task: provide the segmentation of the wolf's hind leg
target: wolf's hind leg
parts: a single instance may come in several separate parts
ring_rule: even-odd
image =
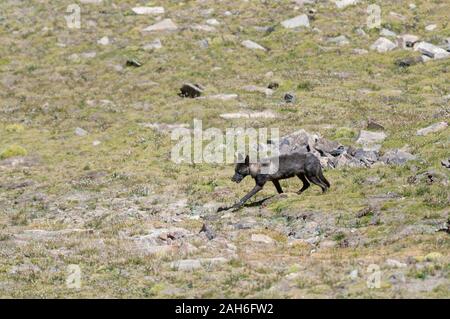
[[[282,187],[281,186],[278,180],[274,180],[272,181],[274,185],[275,186],[277,191],[279,194],[283,193]]]
[[[296,193],[300,194],[304,192],[304,191],[310,187],[310,184],[303,173],[301,173],[297,175],[302,182],[303,182],[303,185],[302,188]]]
[[[307,177],[309,181],[320,187],[321,187],[323,193],[325,193],[329,187],[324,183],[316,176],[311,174],[307,174]]]

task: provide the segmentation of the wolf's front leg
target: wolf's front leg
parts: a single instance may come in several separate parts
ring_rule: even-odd
[[[237,203],[232,207],[233,209],[233,211],[235,211],[241,208],[245,203],[245,202],[253,196],[263,188],[264,187],[257,184],[254,188]]]

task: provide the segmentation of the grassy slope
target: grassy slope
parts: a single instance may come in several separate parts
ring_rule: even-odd
[[[365,270],[370,263],[383,264],[386,258],[405,259],[439,251],[445,258],[419,268],[410,265],[405,272],[408,284],[436,274],[448,280],[449,237],[444,233],[397,236],[406,226],[423,224],[430,219],[444,219],[448,215],[449,193],[442,185],[409,185],[405,180],[415,172],[432,168],[444,172],[438,163],[449,154],[449,129],[424,137],[415,137],[414,131],[449,115],[441,96],[449,94],[449,60],[430,62],[399,71],[392,61],[410,53],[399,50],[383,54],[354,55],[352,48],[368,48],[378,37],[376,30],[368,31],[369,38],[358,37],[353,31],[365,24],[365,4],[337,11],[332,3],[317,5],[317,18],[310,23],[322,32],[284,30],[278,23],[297,14],[289,1],[221,1],[151,2],[166,7],[166,15],[182,27],[206,21],[199,9],[215,8],[210,17],[216,17],[222,24],[215,33],[185,30],[161,35],[142,35],[140,30],[154,22],[154,17],[133,15],[130,9],[137,1],[105,2],[104,6],[82,5],[82,30],[70,30],[65,26],[64,11],[71,1],[1,2],[0,65],[2,80],[0,119],[0,149],[16,144],[42,159],[40,165],[28,169],[2,170],[2,183],[32,179],[33,186],[12,190],[0,188],[0,231],[1,237],[0,296],[72,296],[157,297],[166,296],[167,288],[179,288],[171,296],[238,297],[299,296],[393,296],[448,297],[448,281],[429,291],[393,287],[385,276],[382,289],[367,290],[364,283]],[[377,167],[370,169],[343,169],[325,172],[334,188],[324,196],[314,188],[300,197],[293,195],[278,199],[262,210],[251,208],[240,211],[232,220],[250,216],[259,221],[256,229],[235,231],[224,218],[212,223],[223,240],[237,246],[237,257],[213,271],[199,270],[188,274],[171,270],[167,263],[181,256],[155,257],[132,253],[127,242],[118,240],[121,233],[139,234],[152,227],[167,225],[163,220],[145,215],[149,206],[187,198],[189,208],[213,201],[230,203],[252,186],[248,180],[239,189],[228,181],[233,169],[228,166],[179,166],[169,161],[171,144],[169,136],[139,126],[144,122],[191,123],[194,118],[202,119],[204,127],[224,128],[231,126],[280,127],[283,134],[302,128],[336,139],[340,128],[345,127],[357,132],[369,117],[383,123],[388,135],[382,149],[406,146],[422,160],[400,167]],[[283,216],[310,211],[344,219],[342,229],[354,229],[355,212],[368,205],[368,198],[389,192],[398,193],[400,197],[381,202],[382,225],[371,225],[363,221],[356,230],[366,244],[348,248],[321,249],[311,255],[309,245],[288,246]],[[416,1],[417,10],[408,9],[408,1],[388,1],[382,4],[383,25],[399,33],[411,33],[435,43],[450,35],[449,21],[450,5],[444,1]],[[94,228],[94,235],[73,236],[48,243],[15,243],[12,235],[26,229],[59,229],[69,227]],[[226,102],[180,99],[175,93],[185,80],[207,86],[207,93],[239,93],[239,100]],[[285,120],[223,121],[218,114],[239,111],[243,105],[252,110],[271,109],[285,116]],[[85,275],[81,291],[65,289],[65,264],[81,264]],[[264,85],[275,79],[282,85],[271,98],[242,91],[241,87],[248,84]],[[221,245],[194,238],[192,242],[200,251],[187,257],[215,256],[214,249],[226,251]],[[266,232],[278,240],[272,248],[250,242],[250,233]],[[41,271],[11,275],[10,268],[23,262],[37,265]],[[326,37],[345,34],[352,42],[348,46],[334,47],[325,42]],[[301,274],[287,291],[273,288],[289,273]],[[268,53],[248,50],[239,44],[247,38],[271,49]],[[116,71],[113,65],[123,65],[128,57],[138,58],[144,66]],[[163,49],[153,52],[142,51],[142,45],[157,37],[161,38]],[[197,232],[203,223],[199,220],[185,219],[176,225]],[[288,90],[298,95],[296,105],[281,105],[282,96]],[[68,56],[92,51],[97,53],[96,58],[71,61]],[[253,26],[277,25],[276,30],[269,35],[256,31]],[[105,176],[93,182],[84,178],[91,171],[105,172]],[[356,268],[363,275],[357,282],[349,281],[347,273]],[[95,43],[106,34],[114,42],[105,48]],[[368,186],[364,181],[369,176],[381,176],[380,184]],[[289,191],[296,191],[300,183],[293,180],[282,184]],[[74,134],[76,126],[89,130],[89,136],[81,138]],[[197,40],[209,38],[210,47],[204,50],[197,45]],[[433,32],[424,32],[424,25],[437,22],[439,28]],[[391,10],[407,17],[406,23],[389,16]],[[268,186],[257,198],[272,194],[274,190]],[[24,131],[11,129],[10,124],[24,125]],[[231,17],[222,15],[227,10],[240,13]],[[269,70],[274,73],[273,80],[264,76]],[[92,147],[93,140],[101,140],[101,146]],[[102,105],[101,100],[111,100],[113,105]],[[43,200],[32,199],[41,193]]]

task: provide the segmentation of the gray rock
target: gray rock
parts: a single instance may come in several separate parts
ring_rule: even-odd
[[[271,89],[265,87],[261,87],[253,85],[248,85],[241,88],[245,91],[252,92],[257,92],[265,94],[266,96],[270,96],[272,95],[274,91]]]
[[[197,269],[202,268],[202,266],[200,260],[196,259],[188,259],[184,260],[179,260],[171,263],[170,266],[171,268],[182,271],[191,271]]]
[[[270,237],[266,235],[262,234],[252,234],[251,239],[251,240],[255,242],[259,242],[267,244],[273,244],[275,241]]]
[[[449,159],[443,160],[441,161],[441,165],[446,168],[450,168],[450,157]]]
[[[85,130],[81,128],[77,127],[75,130],[75,134],[78,136],[82,137],[88,135],[88,132]]]
[[[296,99],[294,94],[292,93],[286,93],[283,98],[283,100],[287,103],[295,103],[295,99]]]
[[[341,155],[338,153],[342,153],[344,150],[343,151],[343,146],[339,143],[334,141],[328,140],[324,138],[319,138],[316,142],[314,148],[320,152],[322,156],[325,154],[330,154],[336,156]]]
[[[363,130],[361,130],[358,138],[356,142],[366,147],[367,148],[373,148],[376,144],[381,143],[382,143],[387,136],[384,132],[375,132]]]
[[[340,46],[347,45],[350,43],[346,36],[345,35],[341,35],[339,36],[327,39],[327,43],[330,43],[335,44]]]
[[[382,53],[390,51],[396,48],[397,46],[398,45],[388,39],[383,37],[381,37],[373,43],[370,47],[371,50],[375,50],[380,53]]]
[[[190,26],[190,29],[194,31],[212,32],[215,32],[216,30],[213,26],[209,25],[198,24],[194,24]]]
[[[449,125],[445,122],[437,122],[439,123],[435,123],[427,127],[417,130],[416,135],[419,136],[425,136],[431,133],[435,133],[446,129],[448,126]]]
[[[286,28],[293,28],[304,27],[308,28],[310,27],[309,20],[308,16],[305,14],[303,14],[281,22],[281,25]]]
[[[404,35],[399,35],[397,38],[397,43],[399,47],[405,49],[409,48],[413,48],[415,43],[417,43],[419,39],[419,37],[414,35],[408,34],[402,34]]]
[[[177,25],[170,19],[165,19],[148,27],[142,30],[144,32],[150,32],[169,31],[174,31],[178,29]]]
[[[213,18],[211,19],[206,20],[206,23],[209,25],[216,26],[220,25],[220,22],[216,19]]]
[[[425,28],[426,31],[434,31],[437,27],[437,25],[435,24],[429,24],[431,25],[427,25]]]
[[[424,62],[423,58],[421,56],[417,56],[415,57],[411,57],[403,58],[396,60],[395,64],[400,67],[407,67],[420,63]]]
[[[203,224],[202,229],[201,227],[200,233],[205,233],[206,237],[210,240],[211,240],[216,237],[216,235],[214,231],[213,231],[209,225],[205,224]]]
[[[446,50],[427,42],[419,42],[414,46],[414,50],[418,51],[427,56],[434,59],[441,59],[450,57],[450,52],[447,52]]]
[[[241,44],[245,47],[249,49],[258,50],[266,51],[266,48],[265,48],[257,43],[250,40],[244,40]]]
[[[162,48],[162,44],[160,40],[161,39],[156,39],[151,42],[143,46],[143,49],[146,51],[156,50]]]
[[[203,97],[206,99],[212,100],[216,100],[225,101],[234,100],[238,98],[238,95],[236,94],[230,93],[232,94],[219,94],[207,96]]]
[[[277,114],[269,110],[265,111],[259,112],[246,112],[228,113],[220,114],[220,117],[224,119],[237,119],[244,118],[248,119],[267,118],[277,118],[278,116]]]
[[[355,48],[357,49],[353,49],[352,52],[359,55],[363,55],[368,53],[368,51],[364,49]]]
[[[201,40],[200,40],[197,42],[200,47],[204,49],[207,49],[209,46],[209,41],[207,39],[203,39]]]
[[[354,5],[358,3],[360,1],[358,0],[334,0],[335,3],[338,9],[342,9],[348,6]]]
[[[135,14],[142,15],[155,15],[164,14],[165,12],[164,8],[162,7],[136,7],[132,8],[132,10]]]
[[[392,164],[401,165],[407,162],[408,161],[417,159],[415,158],[417,157],[413,155],[408,152],[401,150],[398,149],[394,150],[390,150],[385,153],[380,159],[380,160],[386,164]]]
[[[142,65],[142,63],[136,59],[128,59],[126,62],[126,66],[129,67],[141,67]]]
[[[407,266],[407,264],[394,259],[388,259],[386,260],[386,264],[388,267],[395,268],[406,268]]]
[[[397,35],[396,33],[392,31],[385,28],[384,28],[380,31],[380,35],[384,37],[396,37]]]
[[[110,41],[108,37],[106,36],[103,37],[96,42],[100,45],[101,45],[105,46],[110,44]]]

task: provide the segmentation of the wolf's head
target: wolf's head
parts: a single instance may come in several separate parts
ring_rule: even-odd
[[[235,167],[235,172],[234,176],[230,179],[234,182],[239,183],[248,175],[250,175],[250,169],[249,160],[249,156],[247,155],[244,162],[243,163],[239,161],[238,162]]]

